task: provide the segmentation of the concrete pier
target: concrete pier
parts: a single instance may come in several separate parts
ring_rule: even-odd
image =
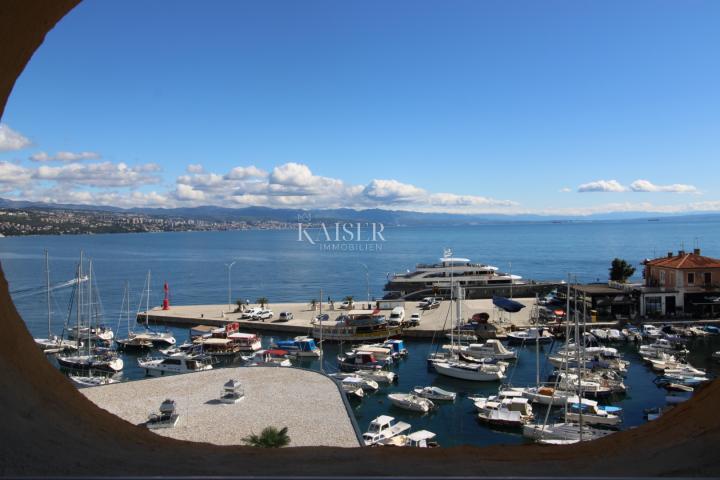
[[[274,367],[236,367],[179,375],[169,376],[81,389],[83,394],[100,407],[136,425],[144,423],[152,412],[156,414],[160,405],[166,398],[175,400],[180,417],[175,427],[153,430],[157,434],[178,439],[222,445],[240,445],[243,438],[253,433],[258,434],[267,426],[287,427],[292,446],[322,446],[355,447],[360,445],[351,415],[335,382],[322,374],[302,369]],[[223,404],[218,401],[223,389],[223,384],[231,379],[240,381],[244,389],[245,397],[236,404]]]
[[[239,322],[241,329],[285,333],[295,335],[308,335],[312,329],[312,320],[320,311],[319,305],[313,310],[308,303],[272,303],[265,307],[274,312],[274,318],[265,321],[241,319],[241,313],[233,312],[237,305],[203,305],[171,306],[169,310],[163,310],[159,307],[152,308],[147,314],[150,323],[192,327],[199,324],[222,326],[230,322]],[[401,302],[405,309],[406,320],[415,312],[421,315],[420,326],[404,329],[403,337],[430,338],[451,328],[450,321],[451,302],[443,300],[438,308],[430,310],[421,310],[417,301]],[[527,306],[519,312],[511,314],[501,311],[494,307],[491,299],[464,300],[462,314],[464,319],[470,318],[473,314],[485,312],[489,315],[491,323],[509,329],[511,325],[522,328],[527,328],[535,298],[516,298],[515,300]],[[333,310],[328,303],[323,303],[322,312],[329,315],[332,324],[335,318],[345,312],[337,308]],[[286,322],[278,322],[279,314],[284,311],[291,312],[294,318]],[[367,302],[356,301],[355,308],[361,309],[367,306]],[[146,313],[141,311],[138,315],[138,322],[145,322]],[[382,311],[387,317],[390,313],[390,309]]]

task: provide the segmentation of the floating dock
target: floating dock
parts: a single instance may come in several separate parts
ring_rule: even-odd
[[[360,442],[354,418],[336,383],[321,373],[295,368],[265,367],[236,367],[99,386],[80,390],[86,397],[100,407],[136,425],[144,424],[151,413],[157,413],[160,405],[166,398],[176,401],[176,412],[180,415],[176,427],[152,430],[158,434],[178,439],[222,445],[242,445],[242,439],[252,434],[258,434],[267,426],[280,428],[287,427],[292,446],[317,446],[358,447]],[[219,402],[224,383],[231,379],[240,381],[244,392],[244,398],[233,405]]]

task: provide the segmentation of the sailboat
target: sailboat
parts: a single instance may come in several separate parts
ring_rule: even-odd
[[[49,271],[49,258],[48,251],[45,249],[45,262],[46,284],[47,317],[48,325],[48,338],[38,338],[34,339],[36,344],[47,354],[75,351],[78,349],[77,343],[52,334],[52,320],[50,276]]]
[[[160,347],[171,347],[176,344],[176,340],[173,334],[168,331],[162,332],[154,331],[149,328],[149,303],[150,293],[151,273],[149,270],[147,274],[145,293],[146,306],[145,311],[145,331],[140,333],[132,333],[128,336],[141,342],[142,341],[150,342],[153,346]]]
[[[95,319],[95,327],[97,327],[98,312],[96,307],[98,303],[93,301],[93,275],[92,262],[90,262],[88,276],[87,306],[84,302],[84,290],[80,283],[76,293],[76,332],[85,332],[87,336],[86,350],[84,354],[62,355],[56,357],[59,365],[68,369],[92,372],[101,372],[116,373],[123,369],[123,360],[113,351],[107,348],[92,348],[93,330],[93,319]],[[81,253],[80,262],[78,266],[78,278],[82,277],[83,258]],[[83,312],[87,308],[86,313],[87,323],[83,322]],[[79,336],[77,341],[80,346]]]
[[[124,315],[128,336],[124,338],[115,338],[115,342],[119,349],[127,351],[131,350],[136,351],[149,349],[153,347],[153,343],[148,339],[136,334],[130,325],[130,295],[128,283],[126,281],[121,307],[120,315],[118,321],[117,331],[119,332],[121,322]]]
[[[453,282],[453,271],[451,266],[451,289],[451,310],[454,299],[457,312],[455,321],[458,325],[453,325],[452,310],[451,311],[451,347],[448,356],[432,355],[428,358],[428,362],[438,374],[459,379],[473,381],[496,381],[504,379],[505,363],[496,364],[468,362],[461,358],[460,339],[453,334],[454,330],[460,331],[459,324],[462,315],[461,310],[463,291],[461,287],[457,285],[457,292],[453,300],[452,296],[455,286]],[[445,261],[453,263],[452,251],[447,249],[444,254]],[[457,337],[457,349],[454,345]]]

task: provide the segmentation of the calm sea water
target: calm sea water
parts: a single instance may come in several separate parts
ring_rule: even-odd
[[[416,263],[437,261],[444,248],[451,247],[456,255],[487,263],[532,280],[559,280],[571,273],[581,282],[605,281],[611,259],[620,256],[639,268],[634,279],[641,280],[641,260],[685,247],[688,251],[697,241],[705,254],[720,258],[720,223],[708,221],[649,221],[543,224],[504,224],[439,228],[385,228],[384,241],[359,251],[329,251],[299,240],[297,231],[192,232],[182,233],[17,237],[0,239],[0,260],[18,309],[34,335],[45,336],[47,327],[44,293],[44,249],[49,250],[52,284],[71,279],[81,249],[93,262],[107,324],[116,327],[125,281],[130,283],[133,310],[137,308],[146,273],[151,269],[153,277],[151,303],[158,305],[162,298],[162,283],[168,281],[173,304],[225,303],[227,299],[227,262],[238,260],[232,270],[232,299],[255,299],[263,295],[272,302],[311,300],[322,287],[324,295],[337,299],[350,295],[360,298],[380,296],[388,274],[412,269]],[[427,371],[425,359],[433,347],[429,341],[409,341],[410,357],[393,367],[401,379],[398,384],[381,390],[352,405],[362,430],[374,417],[387,412],[412,424],[414,429],[424,428],[436,432],[441,445],[512,443],[523,442],[521,435],[487,428],[475,420],[472,403],[465,397],[470,394],[491,394],[497,384],[477,384],[448,379]],[[652,383],[654,375],[640,363],[634,351],[628,348],[627,359],[634,360],[626,381],[630,393],[614,400],[614,404],[624,407],[625,428],[642,423],[642,409],[664,404],[664,392]],[[424,417],[393,408],[384,396],[394,391],[409,391],[412,387],[431,384],[462,393],[460,399]],[[511,373],[514,385],[535,383],[535,348],[521,348],[517,366]],[[692,344],[692,363],[717,373],[708,356],[720,346],[713,339]],[[70,289],[53,291],[53,313],[57,333],[66,318]],[[142,375],[133,356],[125,356],[124,379],[137,379]],[[325,370],[333,371],[337,346],[327,346]],[[187,336],[187,330],[172,328],[181,343]],[[319,361],[302,363],[304,367],[319,368]],[[282,338],[266,336],[263,343]],[[543,361],[544,375],[551,370]]]

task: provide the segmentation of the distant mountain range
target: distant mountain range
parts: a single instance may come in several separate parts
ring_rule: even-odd
[[[523,214],[471,214],[433,213],[377,209],[356,210],[347,208],[335,209],[314,209],[310,210],[260,207],[229,208],[213,206],[170,208],[135,208],[125,209],[117,207],[74,204],[60,204],[26,201],[18,201],[0,198],[0,208],[33,209],[60,209],[80,211],[98,211],[122,213],[133,213],[158,216],[167,216],[215,221],[273,221],[295,223],[300,216],[313,222],[333,222],[337,221],[360,222],[377,222],[393,226],[434,225],[466,225],[505,222],[538,222],[542,223],[561,222],[615,221],[642,219],[647,220],[679,220],[683,219],[704,220],[720,220],[720,213],[705,212],[692,214],[665,214],[642,212],[623,212],[575,216]]]

